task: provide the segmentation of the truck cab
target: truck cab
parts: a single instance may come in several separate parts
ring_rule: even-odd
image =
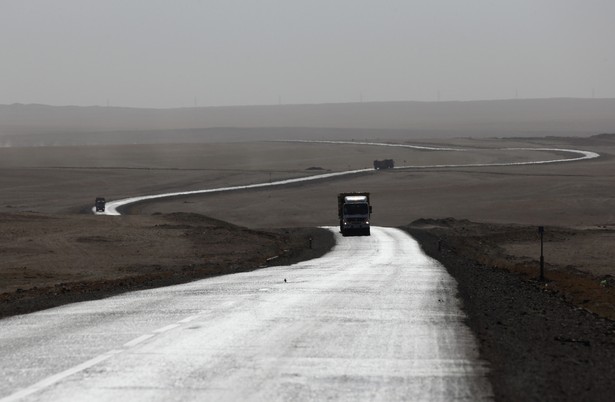
[[[370,235],[370,217],[372,210],[369,198],[369,193],[340,193],[338,196],[338,216],[340,220],[340,232],[345,236],[354,234],[357,235]]]

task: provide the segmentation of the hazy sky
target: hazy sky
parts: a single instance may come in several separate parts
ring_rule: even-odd
[[[405,100],[464,100],[553,97],[615,97],[615,0],[177,0],[0,0],[0,104],[37,103],[56,105],[103,105],[159,108],[251,104],[278,104]]]

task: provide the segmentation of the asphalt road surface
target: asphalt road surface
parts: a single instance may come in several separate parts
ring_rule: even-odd
[[[130,293],[98,301],[79,303],[0,321],[0,401],[23,400],[161,400],[469,400],[492,399],[492,389],[486,377],[488,368],[478,357],[477,342],[465,324],[456,291],[456,283],[439,263],[425,256],[412,238],[398,229],[373,227],[371,237],[342,237],[336,233],[337,247],[324,257],[299,264],[213,278],[182,285]]]
[[[201,194],[207,194],[221,192],[279,186],[326,179],[337,178],[341,176],[354,175],[360,173],[373,172],[372,168],[319,174],[271,182],[200,190],[139,196],[106,202],[106,211],[98,213],[93,206],[92,213],[106,215],[120,215],[119,208],[139,202],[164,198]],[[568,155],[565,157],[559,156],[555,158],[546,160],[536,160],[484,163],[451,164],[404,166],[398,166],[394,169],[414,169],[412,170],[435,168],[501,167],[506,166],[541,165],[555,163],[568,163],[597,158],[601,155],[595,152],[571,149],[549,148],[501,148],[500,150],[507,151],[513,154],[519,151],[544,151]],[[299,143],[324,143],[341,145],[345,144],[384,147],[390,147],[449,152],[457,152],[478,151],[467,148],[434,147],[415,145],[366,142],[323,141],[292,141]]]

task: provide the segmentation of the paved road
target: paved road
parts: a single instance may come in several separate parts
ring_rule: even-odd
[[[278,267],[198,281],[188,284],[131,293],[103,300],[75,304],[0,321],[0,401],[19,400],[276,400],[467,400],[490,399],[492,395],[485,364],[479,360],[475,340],[463,321],[454,281],[438,263],[423,255],[414,239],[396,229],[374,227],[370,237],[342,237],[336,234],[338,243],[334,250],[322,258],[287,267]]]
[[[91,208],[93,213],[103,215],[120,215],[119,209],[128,205],[144,201],[188,195],[205,194],[258,188],[279,186],[319,180],[335,178],[362,173],[373,172],[373,169],[362,169],[320,174],[265,183],[260,183],[219,188],[140,196],[106,202],[106,212],[96,212],[95,207]],[[555,163],[574,162],[601,157],[597,152],[571,149],[547,148],[502,148],[498,150],[514,152],[519,151],[544,151],[556,153],[558,156],[552,159],[546,160],[513,161],[509,162],[489,163],[448,164],[407,166],[398,166],[394,169],[410,169],[414,170],[440,168],[456,168],[506,166],[539,165]],[[324,143],[341,145],[345,144],[371,146],[404,148],[434,151],[455,152],[480,151],[475,149],[465,148],[433,147],[403,144],[345,141],[290,141],[300,143]],[[561,157],[562,153],[571,155],[565,158]]]

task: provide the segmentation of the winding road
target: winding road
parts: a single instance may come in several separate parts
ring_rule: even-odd
[[[439,263],[424,255],[415,240],[398,229],[373,227],[371,237],[341,237],[335,228],[329,228],[336,237],[336,247],[324,257],[302,263],[201,280],[187,284],[130,293],[98,301],[82,302],[0,321],[0,402],[63,400],[257,400],[488,400],[494,397],[487,377],[488,367],[479,357],[476,340],[464,322],[465,316],[456,295],[456,283]],[[184,195],[281,185],[367,172],[369,168],[259,184],[129,198],[108,202],[106,214],[119,215],[118,208],[140,201]],[[563,149],[535,149],[573,154],[571,158],[510,163],[397,167],[401,169],[437,167],[499,166],[571,162],[599,157],[595,152]],[[351,142],[355,145],[415,147],[402,145]],[[463,152],[460,148],[435,148],[442,151]]]
[[[456,283],[439,263],[425,256],[412,238],[398,229],[375,227],[370,237],[341,237],[333,227],[338,245],[324,257],[290,266],[277,267],[197,281],[188,284],[130,293],[103,300],[79,303],[3,320],[0,333],[0,377],[0,401],[123,400],[258,400],[476,400],[493,398],[485,363],[479,360],[476,341],[466,325],[456,294]]]
[[[120,215],[119,209],[135,203],[158,199],[182,196],[223,192],[277,186],[281,186],[303,182],[314,181],[369,172],[374,169],[357,169],[309,176],[270,182],[191,191],[149,195],[134,197],[106,202],[106,211],[97,213],[93,207],[92,212],[96,214],[109,215]],[[592,151],[552,148],[501,148],[500,151],[536,151],[572,154],[570,158],[557,158],[546,160],[491,163],[458,164],[420,165],[398,166],[394,169],[421,169],[471,167],[494,167],[532,165],[540,165],[556,163],[566,163],[598,158],[599,154]],[[477,151],[476,149],[464,148],[440,147],[387,143],[344,141],[286,141],[300,143],[322,143],[336,145],[353,145],[415,149],[427,151],[460,152]]]

